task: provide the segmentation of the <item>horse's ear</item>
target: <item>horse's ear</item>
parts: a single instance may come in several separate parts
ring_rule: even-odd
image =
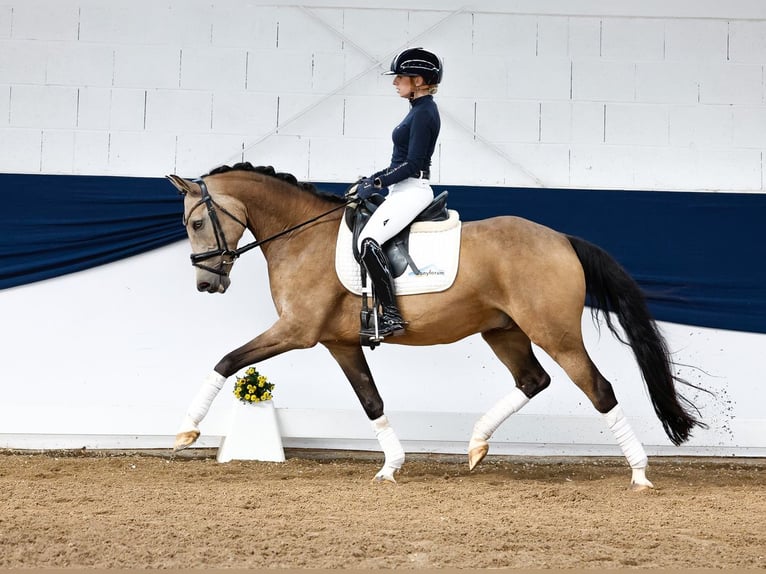
[[[192,195],[201,195],[201,191],[199,185],[192,181],[185,179],[173,174],[165,176],[178,190],[181,194],[185,195],[188,193]]]

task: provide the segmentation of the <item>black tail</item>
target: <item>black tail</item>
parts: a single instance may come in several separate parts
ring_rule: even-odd
[[[699,388],[673,375],[667,345],[648,309],[644,295],[637,283],[610,255],[600,248],[580,238],[568,236],[584,270],[587,290],[594,316],[601,310],[610,330],[624,343],[632,348],[647,386],[654,409],[672,443],[678,445],[686,441],[695,426],[707,428],[689,412],[697,408],[676,390],[675,382]],[[628,340],[624,341],[613,324],[609,312],[616,314]]]

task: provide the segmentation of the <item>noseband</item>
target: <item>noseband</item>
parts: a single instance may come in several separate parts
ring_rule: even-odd
[[[216,241],[217,248],[201,253],[192,253],[190,257],[192,265],[199,268],[221,276],[228,276],[225,266],[230,266],[239,256],[242,251],[229,248],[225,235],[217,214],[216,208],[244,227],[248,226],[222,206],[212,199],[205,183],[201,178],[193,181],[198,184],[201,189],[201,198],[189,211],[190,217],[196,208],[204,204],[206,206],[209,218],[212,225]],[[214,257],[222,257],[217,267],[212,267],[202,263]],[[185,218],[184,225],[189,221]]]

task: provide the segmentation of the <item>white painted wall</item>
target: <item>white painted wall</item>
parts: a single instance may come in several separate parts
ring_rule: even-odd
[[[170,172],[197,176],[215,165],[246,159],[258,164],[270,163],[303,179],[344,182],[382,167],[390,156],[389,132],[404,113],[406,104],[394,97],[389,78],[380,75],[398,49],[417,43],[443,55],[446,73],[439,99],[444,125],[434,171],[437,182],[460,184],[703,190],[763,190],[763,151],[766,146],[766,108],[763,104],[766,51],[766,4],[758,0],[730,2],[603,2],[584,0],[384,3],[369,1],[287,3],[202,0],[0,0],[0,169],[5,171],[153,176]]]
[[[246,159],[317,181],[349,181],[388,162],[390,130],[406,111],[381,72],[400,48],[417,43],[442,54],[447,72],[439,98],[444,128],[434,167],[435,181],[447,184],[533,185],[593,188],[764,191],[766,7],[760,0],[649,2],[550,1],[420,2],[307,1],[302,6],[239,0],[0,0],[0,169],[4,172],[141,176],[198,175],[221,163]],[[0,447],[168,447],[189,399],[220,356],[266,328],[275,319],[260,255],[252,253],[238,262],[232,290],[223,297],[196,294],[186,245],[180,244],[90,271],[0,292]],[[614,384],[624,408],[651,454],[766,455],[766,420],[756,406],[764,404],[766,385],[757,361],[766,336],[662,324],[680,364],[686,377],[717,392],[717,398],[697,397],[710,428],[680,450],[669,446],[654,416],[629,354],[610,337],[599,337],[586,316],[583,324],[595,359]],[[512,381],[478,338],[446,347],[422,349],[384,347],[368,354],[389,414],[408,450],[463,452],[474,419],[507,391]],[[276,357],[260,367],[277,385],[276,400],[286,446],[377,448],[360,407],[340,372],[322,348]],[[618,453],[599,416],[568,380],[546,359],[554,384],[497,432],[492,453]],[[232,398],[223,392],[203,426],[202,445],[218,445]],[[469,393],[457,390],[470,380]]]

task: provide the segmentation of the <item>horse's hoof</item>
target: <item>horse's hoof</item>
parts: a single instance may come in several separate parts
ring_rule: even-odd
[[[649,484],[642,484],[634,482],[631,482],[629,489],[633,492],[640,492],[653,489],[654,487],[651,482],[647,481]]]
[[[372,482],[379,483],[389,483],[396,484],[396,481],[394,477],[394,474],[397,469],[390,467],[386,466],[379,471],[372,480]]]
[[[469,445],[468,460],[469,466],[469,470],[472,470],[484,459],[488,452],[489,448],[488,442],[480,439],[472,439]]]
[[[632,477],[630,486],[630,490],[634,492],[639,492],[655,488],[652,482],[647,479],[645,474],[646,468],[636,468],[632,470]]]
[[[192,430],[179,433],[176,436],[173,451],[179,451],[189,447],[197,440],[200,435],[200,431],[196,430]]]

